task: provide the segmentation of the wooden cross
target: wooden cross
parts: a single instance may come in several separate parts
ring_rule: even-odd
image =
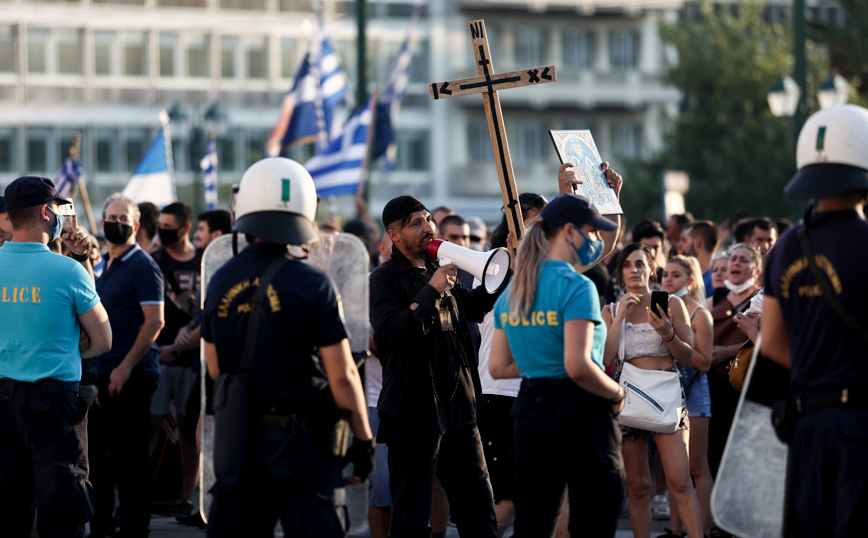
[[[557,81],[555,66],[546,66],[498,74],[493,73],[493,67],[483,20],[469,21],[472,42],[477,63],[478,77],[433,83],[429,87],[429,98],[433,100],[478,93],[482,93],[484,106],[502,193],[504,207],[510,232],[516,249],[523,235],[524,230],[522,214],[515,183],[513,169],[497,90],[540,84]]]

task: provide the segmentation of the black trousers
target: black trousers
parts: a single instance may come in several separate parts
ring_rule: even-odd
[[[454,520],[461,538],[474,537],[494,538],[496,534],[496,519],[494,511],[493,496],[479,434],[475,423],[450,428],[443,434],[428,438],[394,435],[388,444],[389,451],[388,455],[392,509],[390,533],[391,538],[413,538],[430,536],[429,520],[431,507],[433,482],[435,473],[446,493]]]
[[[790,479],[791,513],[790,537],[804,538],[815,537],[843,538],[868,536],[868,410],[832,407],[805,415],[798,420],[790,447],[791,475]]]
[[[87,404],[79,394],[79,384],[48,380],[35,383],[18,382],[10,379],[0,379],[0,535],[23,538],[31,536],[38,503],[38,535],[43,538],[83,536],[85,524],[93,514],[92,490],[88,478]]]
[[[728,376],[717,371],[712,368],[707,375],[711,401],[711,418],[709,425],[708,459],[712,476],[716,478],[721,462],[727,439],[734,419],[740,393],[733,388],[729,381]]]
[[[157,387],[158,377],[131,376],[118,395],[109,396],[108,388],[109,380],[107,375],[100,375],[98,382],[99,404],[91,406],[88,430],[91,446],[90,454],[91,476],[95,494],[95,512],[91,524],[92,534],[96,536],[114,534],[115,485],[122,508],[121,535],[125,538],[148,537],[150,518],[151,489],[150,460],[148,450],[148,438],[151,398]]]
[[[207,538],[271,538],[279,518],[286,538],[342,538],[348,527],[346,504],[340,465],[336,459],[326,457],[313,446],[313,429],[290,423],[285,426],[263,423],[258,426],[255,436],[254,468],[250,475],[225,480],[218,472],[216,485],[212,490],[213,500],[208,517]]]
[[[518,538],[549,537],[553,532],[565,486],[569,486],[568,492],[570,509],[569,530],[572,536],[612,537],[615,533],[624,498],[625,479],[618,423],[611,410],[611,404],[586,392],[569,379],[524,379],[513,410],[515,421],[515,454],[516,482],[514,536]]]

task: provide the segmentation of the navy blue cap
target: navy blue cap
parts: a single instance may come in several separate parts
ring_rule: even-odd
[[[7,212],[6,201],[4,196],[0,196],[0,213],[5,213]]]
[[[584,224],[589,224],[603,231],[614,231],[620,228],[618,224],[602,216],[596,207],[592,204],[588,198],[574,194],[562,194],[552,199],[541,212],[540,217],[543,221],[542,227],[546,231],[563,226],[567,223],[571,223],[578,227]]]
[[[52,181],[46,178],[31,176],[24,176],[15,180],[6,187],[5,191],[6,205],[7,209],[16,209],[32,207],[50,203],[55,203],[60,205],[69,203],[69,201],[58,196],[54,185]]]

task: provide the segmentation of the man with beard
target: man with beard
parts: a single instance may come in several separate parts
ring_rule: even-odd
[[[12,225],[8,215],[6,203],[4,196],[0,196],[0,246],[1,248],[6,241],[11,241],[13,236],[12,229]]]
[[[693,223],[683,230],[677,249],[683,254],[697,258],[701,269],[707,298],[713,295],[713,286],[711,282],[711,261],[714,257],[718,244],[718,232],[713,222],[706,220],[701,220]]]
[[[113,517],[115,503],[115,483],[123,512],[121,534],[125,537],[146,537],[149,531],[151,478],[148,451],[148,428],[152,395],[157,388],[160,371],[156,339],[163,326],[163,279],[158,265],[137,245],[135,234],[139,227],[139,209],[133,201],[121,194],[112,194],[105,202],[102,224],[108,246],[108,257],[101,265],[96,287],[108,314],[113,336],[112,350],[97,357],[98,389],[98,402],[90,410],[88,432],[90,444],[91,478],[94,488],[95,510],[91,525],[91,537],[113,536],[116,532]]]
[[[160,213],[158,233],[162,247],[151,255],[160,268],[165,285],[164,311],[165,325],[157,339],[161,372],[159,384],[151,405],[151,451],[155,450],[158,434],[164,420],[170,413],[170,402],[174,401],[179,435],[181,463],[181,502],[176,517],[179,521],[191,517],[193,510],[192,497],[198,476],[198,452],[196,447],[195,432],[198,414],[188,415],[187,411],[188,399],[198,378],[191,366],[199,361],[199,340],[198,333],[195,338],[177,338],[183,331],[185,335],[198,320],[202,254],[190,241],[189,236],[192,226],[192,213],[190,207],[181,202],[175,202],[165,207]]]
[[[496,531],[493,497],[476,422],[476,402],[481,392],[475,355],[467,326],[468,321],[481,322],[486,312],[490,311],[499,294],[488,294],[482,286],[470,291],[457,280],[457,267],[453,264],[441,266],[428,256],[428,245],[435,235],[431,214],[417,198],[405,195],[393,199],[384,207],[382,219],[393,245],[391,258],[373,271],[370,278],[371,316],[375,342],[383,368],[383,386],[378,405],[380,422],[377,434],[378,441],[387,444],[392,500],[391,537],[396,538],[430,536],[428,525],[435,474],[446,491],[455,521],[462,536],[494,538]]]

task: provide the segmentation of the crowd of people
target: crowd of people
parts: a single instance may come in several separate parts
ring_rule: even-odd
[[[841,106],[810,118],[799,139],[799,172],[786,189],[791,196],[818,199],[817,213],[798,225],[762,216],[711,222],[686,213],[626,227],[626,215],[603,215],[574,189],[581,182],[568,163],[557,172],[557,198],[527,192],[517,196],[525,226],[520,243],[510,234],[506,211],[492,233],[479,218],[460,216],[446,205],[430,210],[412,194],[394,198],[382,209],[382,235],[366,211],[343,227],[370,250],[370,357],[366,365],[366,389],[350,352],[339,293],[327,274],[292,255],[287,247],[309,244],[321,232],[342,233],[335,225],[316,227],[316,191],[305,168],[285,158],[264,159],[244,173],[233,215],[221,209],[200,214],[195,225],[188,205],[178,201],[161,209],[114,194],[105,201],[101,223],[105,238],[98,241],[79,226],[49,179],[27,176],[13,181],[0,199],[0,320],[0,529],[11,536],[82,536],[89,521],[91,537],[148,536],[154,466],[161,431],[177,434],[180,467],[175,507],[177,522],[205,527],[192,501],[199,475],[200,341],[214,388],[216,484],[208,520],[208,536],[270,536],[278,519],[289,536],[343,536],[349,527],[342,487],[369,479],[368,522],[373,538],[444,536],[451,519],[462,537],[501,537],[512,526],[514,537],[614,536],[619,516],[628,510],[634,537],[650,538],[652,518],[670,520],[663,537],[729,536],[711,512],[711,495],[741,394],[728,375],[737,354],[760,345],[757,356],[791,369],[793,434],[786,536],[859,536],[868,534],[868,484],[864,454],[868,375],[862,339],[868,332],[856,306],[867,297],[849,248],[868,235],[862,211],[868,191],[868,159],[851,141],[868,142],[868,110]],[[509,249],[509,284],[491,293],[467,266],[437,262],[428,249],[435,238],[473,250]],[[248,246],[213,276],[206,293],[201,284],[202,253],[213,239],[232,232],[245,234]],[[618,197],[625,180],[604,162],[600,172]],[[345,464],[353,463],[352,476],[341,478]]]

